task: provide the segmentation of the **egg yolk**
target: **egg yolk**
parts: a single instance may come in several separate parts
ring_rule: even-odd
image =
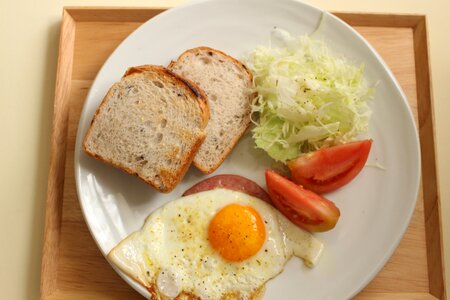
[[[230,204],[219,210],[209,224],[208,233],[209,241],[213,248],[226,260],[234,262],[242,261],[253,256],[260,250],[264,243],[266,234],[264,224],[262,218],[256,210],[249,206],[245,206],[234,204]]]

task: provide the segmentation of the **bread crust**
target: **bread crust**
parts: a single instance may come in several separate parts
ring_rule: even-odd
[[[140,74],[147,71],[155,71],[159,73],[165,77],[169,77],[173,78],[177,82],[188,87],[189,89],[199,101],[199,105],[202,111],[202,121],[205,128],[209,120],[210,113],[209,112],[209,107],[207,97],[204,91],[196,84],[188,79],[181,76],[162,66],[152,65],[142,65],[128,68],[122,78]]]
[[[217,54],[224,56],[228,59],[232,61],[237,66],[248,74],[250,81],[253,81],[253,75],[249,69],[241,62],[233,57],[219,50],[210,47],[204,46],[200,46],[195,48],[189,49],[185,51],[178,57],[177,61],[171,61],[167,68],[170,69],[181,59],[185,56],[191,53],[194,53],[202,51],[210,51]]]
[[[148,180],[142,177],[135,171],[119,163],[115,162],[89,150],[86,146],[93,126],[103,106],[111,95],[114,85],[109,90],[96,110],[92,119],[89,127],[83,140],[82,147],[83,151],[94,158],[98,160],[122,170],[131,175],[136,176],[155,189],[163,193],[168,193],[172,191],[185,175],[197,152],[206,137],[205,133],[200,134],[195,143],[188,153],[185,159],[177,170],[177,173],[170,176],[160,176],[163,183],[162,187],[158,187],[152,180]],[[168,79],[186,87],[190,92],[193,99],[196,99],[201,111],[202,129],[204,131],[209,119],[209,108],[206,95],[196,84],[170,71],[162,66],[150,65],[143,65],[128,68],[122,78],[128,77],[137,76],[148,71],[153,71]]]
[[[180,55],[176,61],[171,61],[167,68],[170,69],[174,67],[177,63],[177,62],[182,60],[186,56],[190,54],[194,54],[200,52],[206,52],[215,53],[222,56],[231,61],[239,68],[243,71],[248,75],[248,79],[253,85],[253,75],[247,67],[243,63],[231,56],[219,50],[210,47],[204,46],[193,48],[185,51]],[[221,156],[217,163],[210,168],[205,168],[194,158],[192,164],[204,174],[210,174],[216,170],[224,161],[232,151],[240,139],[244,134],[249,126],[251,122],[249,121],[246,125],[241,127]]]

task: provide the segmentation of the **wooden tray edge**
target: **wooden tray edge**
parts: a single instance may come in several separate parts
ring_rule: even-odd
[[[117,7],[75,6],[68,6],[63,9],[77,22],[88,22],[92,21],[99,22],[99,21],[106,22],[110,21],[121,22],[144,22],[164,11],[171,8],[170,6],[152,7]]]
[[[422,183],[424,198],[424,210],[426,234],[428,271],[430,289],[430,293],[440,299],[446,299],[444,262],[443,257],[442,230],[439,188],[437,177],[435,146],[434,115],[433,110],[432,85],[429,61],[428,39],[427,32],[427,21],[424,15],[415,26],[413,32],[416,73],[417,103],[418,107],[419,133],[421,149]]]
[[[53,121],[51,140],[51,149],[45,219],[42,262],[41,267],[41,299],[45,299],[57,290],[57,264],[59,252],[59,243],[63,196],[65,173],[65,164],[67,140],[68,118],[68,113],[69,109],[68,100],[70,94],[72,73],[74,47],[75,43],[75,22],[68,11],[67,12],[64,8],[60,30],[59,52],[57,65],[54,104]]]
[[[44,241],[41,272],[41,300],[47,299],[57,291],[57,266],[62,208],[68,121],[68,101],[71,85],[76,26],[76,22],[102,21],[131,22],[144,22],[170,7],[64,7],[61,25],[58,62],[55,93],[50,164],[46,208]],[[422,160],[422,181],[424,196],[424,207],[429,281],[430,287],[430,294],[440,299],[446,299],[446,293],[445,289],[440,208],[440,201],[437,178],[435,153],[433,112],[430,70],[428,58],[428,46],[426,24],[426,17],[422,15],[394,14],[373,14],[349,12],[332,12],[351,26],[361,26],[408,27],[413,29],[416,71],[417,96],[419,119],[419,131]]]

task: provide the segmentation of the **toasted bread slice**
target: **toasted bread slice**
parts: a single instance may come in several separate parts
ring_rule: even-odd
[[[207,95],[210,109],[210,119],[206,129],[206,138],[195,157],[193,163],[198,169],[207,174],[211,173],[220,166],[243,134],[250,123],[251,103],[253,96],[251,89],[252,85],[252,74],[244,65],[237,60],[222,52],[208,47],[200,47],[188,50],[181,54],[177,61],[173,61],[167,68],[196,83]]]
[[[209,111],[205,94],[194,84],[160,66],[145,65],[128,69],[122,79],[112,86],[95,113],[84,140],[83,145],[85,152],[96,158],[137,176],[161,192],[170,192],[183,177],[205,137],[205,129],[209,116]]]

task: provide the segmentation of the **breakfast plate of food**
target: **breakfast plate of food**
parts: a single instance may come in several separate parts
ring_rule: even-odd
[[[78,196],[87,225],[100,250],[116,272],[141,295],[154,299],[280,299],[349,299],[367,285],[392,255],[407,228],[416,203],[420,177],[419,142],[412,115],[405,96],[394,76],[378,54],[356,31],[331,14],[295,0],[206,0],[192,2],[166,11],[145,23],[125,39],[111,55],[98,73],[86,99],[79,123],[75,151],[75,174]]]

